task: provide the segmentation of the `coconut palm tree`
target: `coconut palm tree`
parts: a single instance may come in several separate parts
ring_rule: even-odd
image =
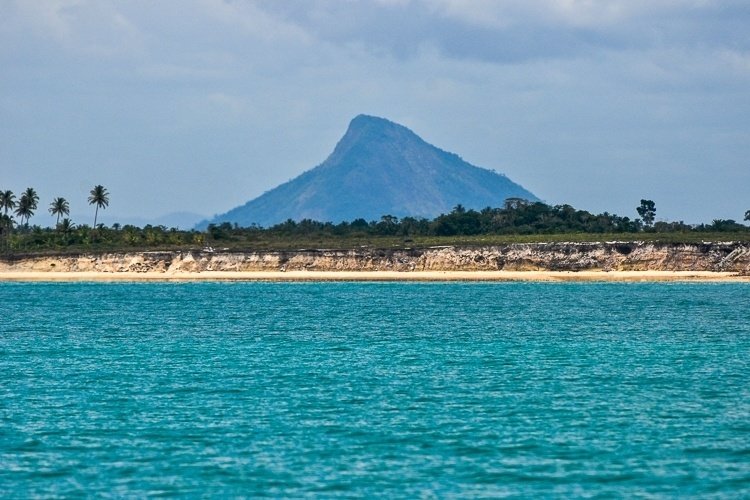
[[[35,207],[33,203],[32,198],[28,198],[27,193],[24,193],[17,204],[15,212],[16,215],[19,216],[21,224],[28,223],[29,218],[34,215],[34,211]]]
[[[5,235],[9,234],[12,227],[12,219],[8,216],[4,214],[0,214],[0,234]]]
[[[68,218],[64,218],[60,224],[59,222],[58,228],[63,235],[67,235],[75,228],[75,224]]]
[[[0,209],[4,209],[4,215],[8,216],[8,211],[14,209],[16,205],[15,197],[12,191],[7,190],[5,191],[0,191]]]
[[[31,210],[35,211],[38,207],[39,196],[33,188],[29,187],[25,191],[22,196],[26,196],[28,198]]]
[[[101,185],[97,185],[90,191],[90,195],[88,199],[89,204],[95,204],[96,206],[94,225],[93,227],[96,228],[96,224],[98,213],[98,209],[101,208],[103,209],[107,207],[109,203],[109,194],[106,188]]]
[[[8,211],[11,210],[11,215],[16,205],[15,197],[12,191],[8,190],[0,191],[0,207],[4,212],[0,218],[0,227],[1,231],[5,237],[6,249],[9,241],[9,236],[13,228],[13,221],[12,217],[8,215]]]
[[[30,217],[34,215],[34,213],[38,206],[39,196],[33,188],[29,187],[23,193],[17,204],[15,212],[21,219],[23,225],[25,217],[25,224],[28,224]]]
[[[61,215],[69,215],[70,211],[68,202],[64,197],[59,197],[54,199],[50,206],[49,211],[53,215],[57,215],[56,227],[59,223]]]

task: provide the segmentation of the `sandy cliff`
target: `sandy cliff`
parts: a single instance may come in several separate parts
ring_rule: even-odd
[[[166,273],[220,271],[414,271],[697,271],[732,272],[750,276],[750,245],[746,243],[667,244],[636,242],[611,242],[607,243],[559,243],[515,244],[480,247],[435,247],[419,249],[391,250],[366,248],[350,250],[248,251],[184,251],[90,254],[17,258],[0,258],[0,272],[44,271],[49,272],[161,272]]]

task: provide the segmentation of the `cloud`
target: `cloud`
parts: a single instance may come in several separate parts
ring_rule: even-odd
[[[197,4],[201,12],[224,25],[238,27],[244,34],[270,42],[292,39],[302,43],[307,42],[308,40],[306,31],[292,24],[285,22],[269,13],[252,2],[230,2],[223,0],[199,0]]]
[[[739,12],[748,13],[747,3],[742,0],[508,0],[501,1],[488,0],[412,0],[409,4],[419,6],[435,14],[476,26],[504,28],[517,24],[522,24],[538,26],[553,25],[577,28],[610,29],[624,25],[629,26],[658,19],[666,21],[687,17],[699,20],[708,15],[732,16]]]
[[[160,63],[150,64],[150,63],[138,68],[137,74],[149,80],[176,81],[205,80],[213,80],[220,79],[226,76],[224,72],[218,69],[213,69],[203,66],[193,66],[165,63]]]
[[[249,103],[246,98],[219,92],[215,92],[208,95],[207,100],[212,106],[224,113],[236,116],[244,114],[249,108]]]
[[[129,56],[142,52],[145,41],[142,33],[115,4],[106,1],[74,0],[41,0],[35,1],[11,0],[7,6],[2,24],[2,31],[8,36],[16,37],[30,35],[37,40],[51,44],[58,49],[88,57],[116,57]]]
[[[424,47],[433,47],[447,57],[468,58],[497,63],[511,63],[534,59],[551,59],[595,54],[603,50],[629,50],[634,48],[696,46],[715,47],[739,44],[748,49],[749,42],[745,27],[750,21],[750,7],[741,1],[683,0],[511,0],[500,2],[492,0],[420,0],[385,2],[319,1],[290,0],[285,2],[262,2],[258,3],[271,15],[297,25],[315,38],[334,43],[357,43],[376,53],[388,52],[397,57],[416,57]]]
[[[38,36],[46,36],[64,42],[69,40],[73,32],[72,22],[68,10],[81,4],[81,0],[40,0],[35,2],[11,1],[5,5],[2,25],[4,31],[9,30],[15,25],[30,28],[32,32]]]
[[[691,188],[697,200],[701,186],[725,183],[713,190],[727,210],[714,216],[728,217],[747,184],[748,134],[750,59],[750,4],[737,0],[712,1],[434,0],[243,0],[19,1],[0,3],[0,108],[0,172],[10,172],[1,182],[13,187],[37,184],[42,195],[63,195],[94,172],[125,196],[144,200],[132,209],[144,217],[185,208],[209,214],[226,210],[322,161],[356,113],[376,114],[406,124],[426,139],[477,164],[502,171],[551,202],[566,202],[586,208],[625,212],[650,189],[665,214],[694,212],[696,219],[708,210],[684,201]],[[196,185],[201,188],[201,207],[194,204]],[[170,183],[169,196],[161,195],[161,181]]]

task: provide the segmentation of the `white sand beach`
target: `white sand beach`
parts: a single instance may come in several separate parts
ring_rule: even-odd
[[[534,281],[557,282],[580,281],[612,281],[635,282],[643,281],[664,282],[675,281],[708,282],[750,282],[750,276],[744,276],[731,272],[687,271],[487,271],[413,271],[409,272],[387,271],[243,271],[163,272],[108,272],[86,271],[75,272],[35,271],[1,271],[0,281],[46,282],[79,281],[271,281],[458,281]]]

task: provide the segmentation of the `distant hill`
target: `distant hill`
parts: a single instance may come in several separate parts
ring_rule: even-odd
[[[444,151],[427,143],[407,128],[382,118],[360,115],[352,120],[346,133],[336,146],[332,154],[320,165],[244,204],[212,219],[213,223],[229,222],[248,227],[254,223],[265,227],[291,219],[296,220],[309,219],[334,222],[349,221],[359,218],[378,221],[382,215],[425,217],[430,218],[450,211],[457,204],[476,209],[501,206],[506,198],[517,197],[537,202],[537,197],[505,176],[467,163],[455,154]]]

